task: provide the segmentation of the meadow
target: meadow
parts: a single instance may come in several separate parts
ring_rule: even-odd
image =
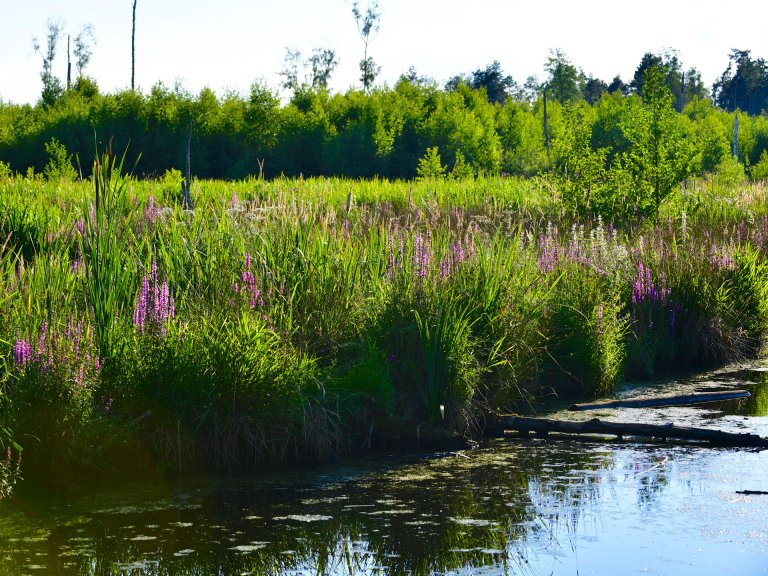
[[[21,478],[65,488],[111,477],[214,469],[239,470],[288,463],[318,463],[358,452],[440,445],[458,437],[480,437],[488,414],[521,409],[544,397],[606,395],[622,378],[649,379],[753,357],[759,353],[768,321],[768,213],[763,183],[689,180],[666,199],[655,217],[614,222],[585,218],[563,201],[558,182],[547,177],[426,178],[414,181],[282,178],[192,182],[193,209],[182,209],[177,172],[153,181],[134,179],[115,156],[105,155],[93,164],[93,177],[80,182],[8,174],[0,183],[0,498]]]

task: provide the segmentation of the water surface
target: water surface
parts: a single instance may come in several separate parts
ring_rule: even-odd
[[[224,574],[576,574],[768,575],[768,496],[737,494],[741,490],[768,490],[768,452],[684,444],[617,442],[606,440],[532,440],[490,440],[474,450],[419,456],[363,459],[340,466],[226,478],[201,478],[163,484],[120,485],[66,499],[38,494],[0,505],[0,574],[124,574],[129,575]],[[749,387],[752,398],[696,407],[606,410],[596,413],[559,413],[558,417],[677,423],[768,435],[768,372],[732,369],[646,389],[627,386],[619,392],[624,397],[705,389]]]

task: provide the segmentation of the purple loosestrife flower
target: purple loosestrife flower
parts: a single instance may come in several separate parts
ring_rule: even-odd
[[[451,275],[451,271],[452,267],[451,262],[450,252],[446,252],[441,260],[440,265],[440,278],[443,279],[447,278]]]
[[[414,273],[417,277],[421,277],[421,271],[420,267],[422,259],[423,243],[422,237],[420,232],[414,236],[413,245],[413,269]]]
[[[14,346],[14,361],[16,366],[20,368],[24,368],[31,362],[32,352],[31,345],[26,339],[18,339]]]
[[[604,306],[601,302],[597,310],[597,330],[598,334],[602,334],[604,331],[604,325],[603,321],[604,313]]]
[[[155,223],[156,220],[160,213],[160,207],[156,205],[156,201],[154,195],[150,195],[149,202],[144,212],[144,217],[148,222]]]
[[[162,284],[158,285],[157,278],[157,267],[156,262],[153,258],[151,277],[144,276],[140,290],[136,300],[136,304],[133,316],[134,325],[138,328],[140,334],[144,333],[147,322],[156,325],[160,325],[173,318],[175,314],[173,297],[171,296],[167,279],[163,279]],[[160,330],[165,335],[165,326]]]
[[[45,355],[46,347],[47,325],[47,321],[44,320],[42,323],[40,333],[38,345],[38,353],[41,357]]]

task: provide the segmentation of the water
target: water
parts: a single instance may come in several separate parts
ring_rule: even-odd
[[[504,439],[489,441],[476,450],[421,456],[368,459],[322,469],[286,471],[239,478],[201,478],[159,485],[125,485],[65,499],[36,494],[0,506],[0,574],[123,574],[127,575],[196,574],[482,574],[581,575],[594,574],[747,575],[768,574],[768,496],[737,494],[739,490],[768,490],[768,451],[717,449],[697,445],[568,440],[549,441],[534,439],[524,441]],[[731,370],[661,385],[649,393],[688,392],[698,389],[749,387],[752,398],[699,407],[607,410],[599,413],[559,413],[557,417],[609,419],[713,426],[730,431],[751,431],[768,437],[768,372]],[[622,396],[637,396],[640,390],[627,387]]]

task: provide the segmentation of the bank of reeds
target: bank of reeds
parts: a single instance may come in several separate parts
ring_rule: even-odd
[[[730,190],[730,199],[674,197],[656,223],[571,222],[546,180],[486,179],[468,181],[366,182],[324,179],[194,183],[195,211],[182,211],[175,185],[132,180],[120,174],[113,158],[104,157],[86,184],[54,184],[17,177],[0,182],[0,444],[5,456],[0,465],[0,492],[20,474],[39,479],[54,467],[62,484],[133,469],[245,468],[285,462],[318,462],[361,450],[441,442],[456,434],[479,435],[485,415],[549,393],[593,395],[607,392],[624,376],[647,378],[724,363],[757,354],[768,323],[767,219],[764,189]]]

